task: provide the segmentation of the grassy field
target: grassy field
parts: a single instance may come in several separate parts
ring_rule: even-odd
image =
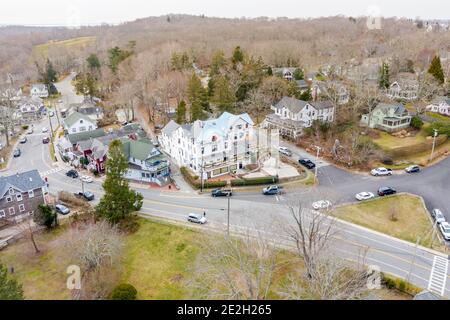
[[[426,114],[426,116],[433,118],[441,122],[448,123],[450,123],[450,117],[436,113],[426,111],[428,112],[424,113]]]
[[[420,245],[439,250],[444,249],[435,236],[435,241],[432,246],[432,230],[433,226],[429,218],[429,214],[423,206],[420,198],[412,195],[397,195],[395,196],[381,198],[353,205],[338,208],[332,213],[338,218],[384,233],[388,235],[414,243],[416,243],[418,237],[420,237]],[[396,214],[396,221],[392,220],[391,216],[394,211]]]
[[[426,133],[423,129],[413,137],[399,138],[393,136],[386,132],[380,132],[380,137],[377,139],[372,140],[383,149],[391,149],[401,147],[410,146],[422,143],[426,141]]]
[[[97,37],[81,37],[59,41],[51,41],[44,44],[38,45],[34,47],[34,53],[44,57],[48,56],[48,52],[51,48],[55,48],[62,47],[68,49],[66,50],[71,50],[82,49],[86,47],[95,43]]]
[[[142,218],[140,222],[140,229],[135,233],[125,238],[125,251],[122,262],[123,270],[121,282],[129,283],[136,287],[138,294],[138,299],[144,300],[159,299],[194,299],[198,298],[189,288],[189,282],[192,278],[193,267],[199,250],[199,243],[204,235],[194,230]],[[70,293],[66,286],[67,275],[66,268],[72,264],[64,241],[69,227],[63,226],[53,231],[35,235],[36,240],[41,253],[35,254],[30,240],[22,240],[1,251],[0,262],[9,268],[14,266],[14,276],[23,286],[26,299],[49,300],[63,300],[71,298]],[[302,264],[293,252],[280,251],[278,258],[280,264],[273,276],[274,287],[269,295],[271,299],[280,299],[279,292],[287,280],[287,275],[294,271],[303,269]],[[411,297],[394,290],[381,289],[373,292],[381,298],[389,300],[397,300],[410,299]]]

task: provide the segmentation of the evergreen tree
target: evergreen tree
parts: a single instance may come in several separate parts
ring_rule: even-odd
[[[308,87],[308,89],[301,93],[299,97],[300,100],[305,101],[310,101],[312,100],[312,96],[311,91]]]
[[[47,59],[46,71],[45,84],[49,85],[52,83],[57,81],[57,73],[53,66],[53,65],[49,59]]]
[[[108,57],[109,63],[108,65],[111,70],[114,74],[117,72],[118,67],[120,63],[129,57],[134,53],[133,50],[123,50],[117,46],[108,50]],[[129,47],[133,48],[135,44],[136,43],[131,41],[129,44]]]
[[[12,279],[8,279],[8,272],[6,268],[2,265],[0,263],[0,300],[22,300],[24,299],[22,286],[18,284],[16,280]]]
[[[428,73],[430,73],[440,84],[444,84],[445,80],[445,78],[441,63],[440,57],[438,55],[434,57],[429,68]]]
[[[51,207],[46,205],[39,205],[38,210],[34,212],[33,217],[33,221],[37,224],[42,226],[46,226],[47,229],[50,229],[57,224],[57,214],[53,211]]]
[[[211,77],[208,82],[208,96],[211,97],[214,95],[214,90],[215,86],[214,77]]]
[[[194,73],[188,82],[187,87],[187,96],[189,100],[191,107],[190,109],[191,113],[191,122],[199,119],[204,119],[205,115],[204,111],[208,109],[209,107],[208,94],[205,88],[203,88],[202,84],[199,78]]]
[[[390,84],[390,73],[389,66],[387,63],[383,63],[381,67],[380,67],[379,86],[381,89],[385,89],[389,88]]]
[[[218,107],[221,112],[227,111],[228,112],[232,112],[234,109],[235,100],[235,96],[230,86],[230,84],[227,78],[223,76],[218,76],[215,80],[214,94],[212,98],[212,102]]]
[[[92,71],[97,71],[101,68],[101,64],[99,59],[97,55],[95,54],[90,54],[88,58],[86,60],[88,64],[89,69]]]
[[[273,76],[273,71],[271,66],[269,66],[267,70],[267,75],[269,76]]]
[[[123,152],[123,144],[118,140],[114,140],[109,147],[108,159],[106,163],[106,178],[102,186],[105,192],[96,209],[96,213],[100,216],[105,218],[110,222],[115,224],[131,215],[132,213],[141,209],[143,203],[143,199],[142,195],[130,189],[128,182],[124,177],[124,175],[128,169],[128,161]]]
[[[244,59],[244,54],[239,45],[234,49],[232,57],[232,62],[234,67],[239,63],[243,63]]]
[[[225,55],[224,55],[223,51],[216,51],[213,55],[211,60],[210,75],[212,76],[216,75],[220,73],[220,70],[226,63]]]
[[[293,75],[294,79],[298,81],[299,80],[304,80],[304,73],[302,69],[298,68],[296,68]]]
[[[186,121],[186,104],[184,100],[182,100],[179,104],[177,108],[177,121],[175,121],[179,124],[184,124]]]

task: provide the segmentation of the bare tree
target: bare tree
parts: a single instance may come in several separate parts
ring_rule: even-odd
[[[196,276],[192,284],[193,289],[206,298],[211,299],[241,299],[261,300],[268,299],[271,288],[273,284],[273,275],[278,266],[278,253],[275,249],[272,242],[260,232],[252,233],[248,230],[245,235],[238,237],[231,237],[224,235],[208,238],[207,241],[202,242],[200,253],[196,264],[195,271]]]
[[[9,132],[14,129],[14,116],[15,110],[13,101],[14,95],[14,89],[11,87],[4,87],[0,89],[0,126],[3,128],[6,141],[6,145],[8,146],[10,145],[9,136]]]

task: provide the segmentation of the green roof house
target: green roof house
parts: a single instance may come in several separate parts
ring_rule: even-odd
[[[406,108],[401,104],[390,104],[380,103],[373,109],[371,113],[362,115],[361,124],[368,127],[378,129],[389,132],[393,132],[401,130],[409,127],[411,122],[412,117]]]

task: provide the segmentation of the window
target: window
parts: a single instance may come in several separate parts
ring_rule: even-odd
[[[79,128],[79,131],[82,132],[86,131],[86,127],[84,126],[83,126]]]
[[[9,211],[9,215],[11,216],[15,214],[15,210],[14,207],[11,207],[7,210]]]
[[[4,210],[0,210],[0,218],[2,218],[6,217],[5,211]]]
[[[8,203],[12,202],[12,198],[13,197],[9,196],[7,198],[6,196],[6,200]]]
[[[228,147],[228,142],[225,142],[224,144],[224,148],[227,149]]]
[[[217,145],[213,145],[212,148],[212,152],[216,152],[218,148]]]
[[[15,194],[15,190],[11,188],[9,190],[9,194],[12,195],[14,195]]]
[[[31,198],[35,197],[34,196],[34,191],[29,191],[28,193],[28,197]]]
[[[237,126],[240,131],[242,129],[242,125],[239,125]]]
[[[76,133],[76,128],[72,128],[72,132],[75,133]]]
[[[24,212],[25,210],[25,206],[26,205],[23,204],[19,205],[19,210],[20,212]]]
[[[22,194],[17,194],[16,197],[17,201],[19,201],[19,202],[23,200]]]

